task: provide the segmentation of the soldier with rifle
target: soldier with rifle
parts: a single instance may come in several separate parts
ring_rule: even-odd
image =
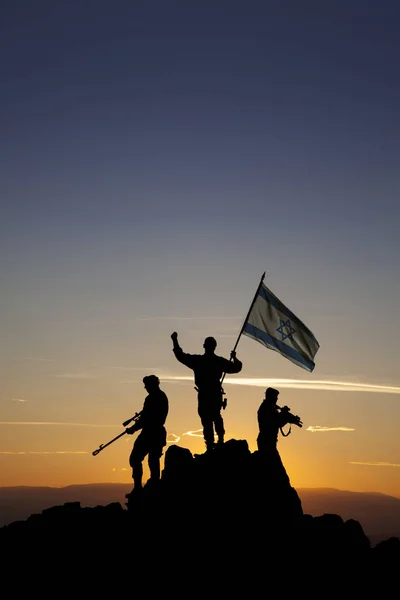
[[[257,439],[257,444],[259,452],[268,452],[277,451],[277,446],[279,430],[285,438],[292,431],[290,426],[287,434],[282,431],[284,426],[294,424],[302,428],[302,422],[299,416],[292,414],[288,406],[280,407],[277,402],[279,391],[273,388],[266,388],[265,397],[258,410],[257,415],[259,429],[259,433]]]
[[[298,416],[292,414],[288,406],[280,407],[277,402],[279,391],[273,388],[266,388],[265,397],[260,406],[257,413],[259,432],[257,439],[257,445],[260,457],[264,465],[268,470],[272,481],[276,484],[291,484],[285,468],[282,462],[277,446],[279,431],[285,437],[289,435],[291,431],[291,423],[301,428],[303,424]],[[288,432],[284,434],[283,427],[289,424],[289,428]]]
[[[302,428],[303,424],[299,416],[292,414],[287,406],[280,407],[277,403],[279,391],[273,388],[266,388],[265,397],[257,412],[259,431],[257,439],[258,452],[254,453],[259,468],[264,474],[268,483],[267,487],[263,485],[259,492],[264,510],[273,514],[280,528],[294,522],[303,515],[301,501],[295,489],[291,486],[290,479],[283,463],[277,447],[279,432],[285,437],[290,434],[292,424]],[[282,429],[289,424],[287,432]]]
[[[160,460],[163,453],[163,449],[167,442],[167,435],[165,424],[169,409],[169,402],[165,392],[160,389],[160,381],[158,377],[154,375],[148,375],[143,378],[143,383],[145,388],[148,393],[144,401],[143,408],[138,419],[134,424],[125,431],[130,435],[140,430],[141,431],[134,443],[132,451],[130,455],[129,462],[132,469],[132,475],[135,490],[140,490],[142,487],[143,467],[142,462],[147,455],[150,474],[149,482],[153,483],[160,480]]]
[[[102,444],[92,453],[94,457],[106,447],[124,435],[141,431],[135,441],[128,461],[132,469],[132,477],[134,481],[134,491],[142,490],[143,467],[142,462],[147,455],[150,474],[149,484],[160,481],[160,460],[167,441],[167,435],[165,424],[169,409],[168,397],[160,388],[160,382],[158,377],[154,375],[148,375],[143,378],[143,383],[148,394],[145,398],[142,411],[138,413],[123,423],[125,430],[106,444]],[[135,423],[130,427],[126,427],[133,421]]]

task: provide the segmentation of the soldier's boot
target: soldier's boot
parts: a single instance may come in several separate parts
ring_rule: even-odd
[[[206,444],[206,453],[208,453],[212,452],[215,446],[214,441],[209,440],[205,442]]]

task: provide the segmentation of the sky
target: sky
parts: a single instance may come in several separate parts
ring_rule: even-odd
[[[215,336],[218,354],[228,357],[235,344],[243,371],[224,380],[228,404],[223,414],[227,439],[246,439],[251,451],[256,451],[257,410],[269,385],[280,389],[279,401],[301,417],[304,426],[279,439],[278,448],[293,487],[322,487],[400,495],[400,377],[398,365],[400,273],[400,79],[399,2],[389,0],[261,1],[69,0],[3,1],[0,10],[0,204],[0,485],[62,486],[83,483],[132,481],[128,460],[135,436],[124,435],[94,457],[92,452],[124,431],[122,423],[142,408],[146,393],[141,378],[154,372],[169,398],[168,441],[201,453],[205,451],[191,371],[174,359],[170,334],[177,330],[183,351],[202,354],[204,337]],[[239,333],[264,271],[264,283],[311,330],[320,344],[312,373]]]

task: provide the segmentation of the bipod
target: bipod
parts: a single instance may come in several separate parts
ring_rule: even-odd
[[[105,444],[100,444],[99,448],[93,451],[91,455],[95,456],[101,451],[121,437],[127,433],[126,429],[125,431],[121,433],[117,436]],[[124,428],[125,427],[130,423],[133,421],[137,421],[141,414],[141,412],[137,413],[135,413],[135,415],[131,418],[127,420],[123,423]]]

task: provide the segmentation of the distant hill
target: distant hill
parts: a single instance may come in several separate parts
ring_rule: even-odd
[[[344,520],[353,519],[359,521],[372,544],[376,543],[391,536],[400,537],[400,498],[378,493],[364,493],[344,491],[331,488],[297,488],[297,492],[302,504],[303,512],[315,517],[324,514],[340,514]],[[98,483],[96,484],[73,485],[61,488],[21,486],[15,487],[0,487],[0,527],[16,521],[27,519],[30,515],[38,513],[47,508],[69,502],[80,502],[82,507],[104,506],[116,502],[125,507],[125,494],[132,490],[132,484]]]
[[[93,484],[73,485],[60,488],[52,487],[18,486],[0,487],[0,527],[16,521],[27,519],[32,514],[39,513],[45,509],[68,502],[80,502],[83,507],[90,507],[118,502],[124,506],[125,494],[132,490],[132,484],[97,483]]]
[[[376,543],[391,536],[400,537],[400,499],[395,497],[379,493],[365,492],[356,492],[344,491],[331,488],[298,488],[297,492],[301,500],[304,513],[318,516],[325,513],[332,514],[340,514],[344,520],[355,519],[361,523],[365,532],[372,544]]]

